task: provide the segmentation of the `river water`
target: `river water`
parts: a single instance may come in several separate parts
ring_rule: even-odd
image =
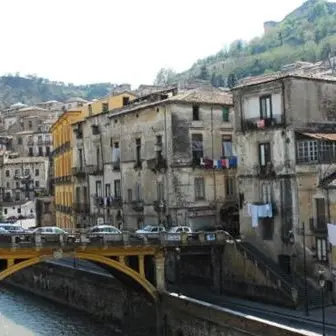
[[[87,314],[62,306],[32,295],[22,291],[6,287],[0,287],[0,336],[80,336],[114,336],[119,335],[112,332],[110,328],[99,323]]]

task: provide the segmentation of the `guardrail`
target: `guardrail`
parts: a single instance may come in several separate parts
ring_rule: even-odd
[[[230,238],[225,231],[189,233],[169,233],[165,232],[159,233],[139,234],[126,231],[121,233],[103,234],[105,233],[88,233],[83,230],[75,230],[65,234],[14,233],[0,234],[0,248],[37,248],[46,247],[59,248],[65,246],[71,247],[88,246],[96,246],[107,247],[132,245],[137,246],[147,246],[170,247],[185,245],[194,246],[211,245],[222,244]]]

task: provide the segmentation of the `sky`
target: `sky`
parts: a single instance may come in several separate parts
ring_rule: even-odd
[[[302,4],[303,0],[173,0],[166,1],[157,0],[0,0],[0,40],[1,44],[0,59],[0,74],[18,72],[22,75],[33,74],[53,80],[82,84],[98,82],[129,83],[134,87],[140,84],[151,84],[160,68],[169,66],[178,72],[188,69],[196,60],[215,53],[238,38],[249,40],[263,33],[263,21],[280,20],[291,11]]]

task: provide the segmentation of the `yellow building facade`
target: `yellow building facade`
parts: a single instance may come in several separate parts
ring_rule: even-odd
[[[83,106],[83,113],[85,117],[88,116],[94,115],[106,112],[116,108],[119,108],[126,105],[132,100],[136,98],[136,96],[129,92],[122,92],[117,94],[111,95],[101,99],[93,101]]]
[[[84,105],[65,112],[59,118],[52,126],[51,130],[52,134],[54,151],[53,160],[53,174],[55,189],[54,188],[55,195],[56,225],[63,228],[75,228],[73,209],[74,180],[72,174],[72,161],[73,156],[72,149],[73,141],[72,124],[82,120],[88,116],[106,112],[127,105],[129,101],[134,100],[136,96],[128,92],[122,92],[97,100],[93,101]]]
[[[79,120],[83,117],[83,112],[80,108],[78,111],[68,111],[62,114],[57,121],[53,124],[51,129],[53,140],[54,155],[53,156],[54,163],[53,164],[53,173],[55,189],[54,188],[55,195],[56,225],[65,228],[74,228],[74,224],[72,212],[73,194],[72,169],[72,123],[73,123]]]

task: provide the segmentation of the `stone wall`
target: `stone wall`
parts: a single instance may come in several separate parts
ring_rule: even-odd
[[[272,335],[281,336],[291,336],[308,335],[303,332],[299,332],[293,329],[273,323],[265,321],[230,310],[188,298],[181,298],[173,295],[165,294],[162,297],[163,331],[162,336],[207,336],[212,335],[231,336],[268,336]]]
[[[143,335],[155,334],[156,312],[155,307],[142,292],[135,291],[119,282],[115,278],[65,267],[54,264],[47,264],[45,263],[36,265],[16,273],[10,277],[5,281],[10,284],[46,298],[86,312],[98,319],[110,325],[113,329],[120,330],[124,332],[132,332],[132,336],[136,332],[143,332]]]

